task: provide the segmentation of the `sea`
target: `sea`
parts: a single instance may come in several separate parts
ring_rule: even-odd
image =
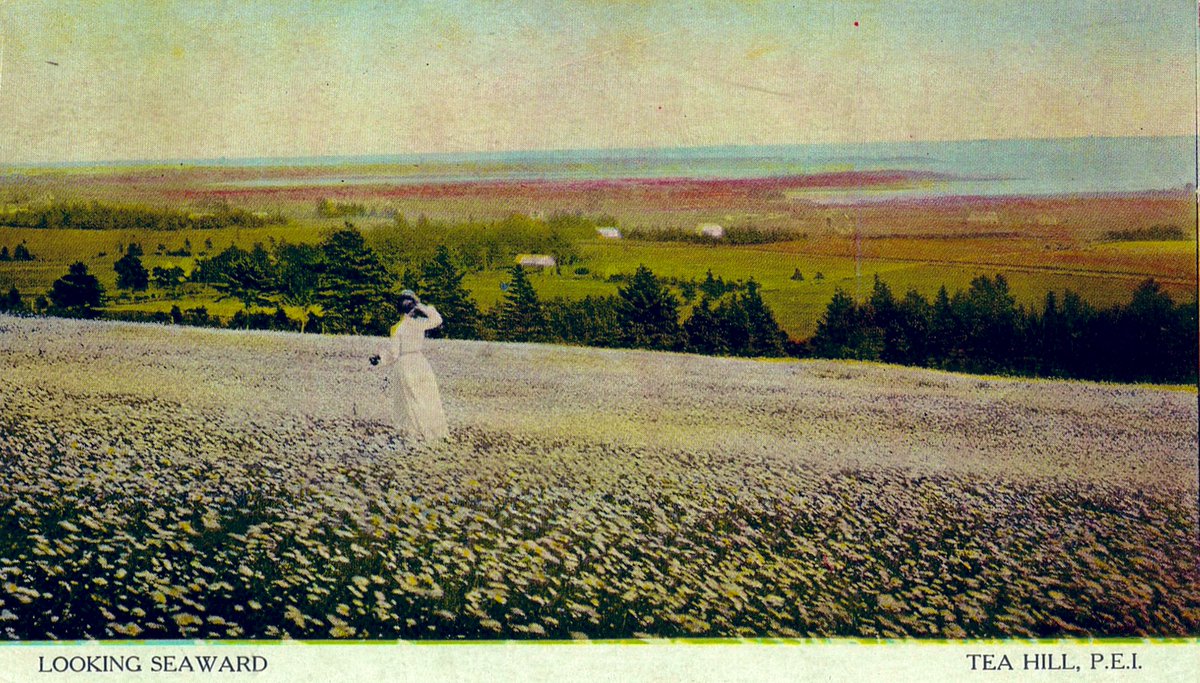
[[[493,181],[578,181],[771,178],[824,173],[897,171],[914,174],[919,179],[877,187],[806,188],[812,199],[861,200],[937,196],[1023,196],[1184,191],[1195,191],[1197,176],[1197,139],[1193,137],[1101,137],[952,141],[927,141],[667,148],[560,150],[235,159],[205,159],[147,162],[116,162],[120,165],[169,164],[259,168],[253,177],[222,183],[234,187],[303,187],[349,185],[393,185]],[[303,174],[285,172],[298,167],[306,169]]]

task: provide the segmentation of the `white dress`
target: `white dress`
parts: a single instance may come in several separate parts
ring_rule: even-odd
[[[395,403],[394,416],[396,428],[408,436],[423,441],[434,441],[448,438],[448,428],[435,376],[430,365],[423,355],[422,348],[426,331],[442,325],[442,318],[433,306],[419,305],[416,310],[426,315],[425,319],[407,315],[394,327],[385,352],[381,354],[385,365],[391,365],[391,380]]]

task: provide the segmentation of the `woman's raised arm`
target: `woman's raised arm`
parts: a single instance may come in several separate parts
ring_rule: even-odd
[[[433,305],[421,304],[416,308],[426,316],[425,325],[426,329],[432,329],[438,327],[443,323],[443,319]]]

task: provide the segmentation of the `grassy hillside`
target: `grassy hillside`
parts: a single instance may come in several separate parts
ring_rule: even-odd
[[[427,355],[437,371],[453,435],[434,447],[406,443],[387,428],[386,378],[366,361],[379,340],[0,317],[0,628],[8,638],[325,637],[433,638],[695,636],[923,636],[1186,635],[1200,630],[1200,544],[1197,540],[1197,404],[1194,390],[970,377],[923,370],[832,362],[762,362],[643,352],[432,340]]]

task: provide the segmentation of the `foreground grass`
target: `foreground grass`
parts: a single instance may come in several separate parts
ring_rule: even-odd
[[[385,379],[365,361],[378,340],[0,317],[0,630],[9,638],[307,637],[432,638],[691,636],[923,636],[1186,635],[1200,628],[1196,490],[1197,409],[1194,393],[1085,383],[988,379],[912,369],[831,362],[761,362],[581,348],[432,341],[430,352],[453,428],[451,441],[426,448],[403,442],[386,427]]]

